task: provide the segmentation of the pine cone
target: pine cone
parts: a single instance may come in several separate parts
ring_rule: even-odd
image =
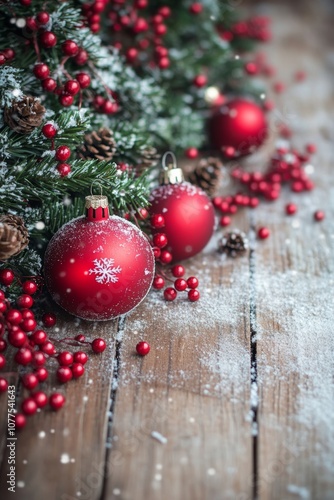
[[[213,196],[219,184],[221,177],[221,170],[223,165],[219,158],[211,157],[201,159],[199,163],[193,171],[189,174],[188,179],[191,183],[198,186],[204,190],[210,197]]]
[[[155,166],[160,160],[160,155],[155,147],[149,147],[148,148],[142,151],[141,153],[141,157],[139,162],[136,166],[136,171],[138,175],[138,176],[142,175],[145,171],[153,166]]]
[[[97,131],[93,131],[92,133],[86,134],[84,138],[84,142],[81,147],[78,151],[78,157],[84,159],[95,159],[100,160],[111,161],[116,151],[116,143],[112,131],[107,128],[102,128]]]
[[[6,260],[22,252],[26,248],[29,242],[28,232],[25,226],[22,218],[14,215],[9,214],[0,216],[0,260]]]
[[[40,126],[44,117],[45,109],[38,99],[30,96],[25,96],[19,101],[14,101],[10,107],[6,107],[4,111],[4,121],[11,129],[18,133],[27,134],[32,132],[35,128]]]
[[[218,248],[221,253],[225,253],[229,256],[234,257],[241,255],[247,251],[248,247],[248,240],[245,234],[237,229],[233,231],[225,234],[221,239],[219,243],[219,247]]]

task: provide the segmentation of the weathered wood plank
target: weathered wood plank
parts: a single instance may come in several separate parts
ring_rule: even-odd
[[[82,378],[61,386],[53,376],[41,385],[41,389],[48,393],[58,391],[66,396],[66,405],[62,410],[56,413],[47,409],[29,419],[26,428],[17,433],[16,460],[16,479],[17,483],[15,498],[19,500],[30,498],[56,500],[68,500],[76,498],[94,500],[99,498],[103,482],[105,455],[105,444],[107,432],[113,362],[114,344],[112,340],[117,330],[117,321],[100,324],[78,323],[66,315],[66,319],[59,324],[59,332],[49,334],[57,338],[72,337],[82,332],[88,340],[100,336],[109,341],[107,350],[101,355],[91,355],[86,367],[86,372]],[[0,486],[2,500],[13,498],[13,494],[7,490],[6,475],[8,470],[7,453],[2,456]],[[23,395],[22,388],[19,388],[18,408]],[[6,417],[5,409],[1,408],[1,417],[5,423]],[[51,372],[55,372],[57,363],[55,359]]]
[[[247,255],[236,261],[231,260],[224,262],[213,248],[187,265],[188,275],[199,275],[202,298],[195,305],[180,297],[175,303],[164,303],[161,293],[155,292],[133,313],[127,318],[120,354],[120,369],[112,432],[112,445],[108,459],[108,467],[104,498],[143,499],[179,499],[186,500],[251,498],[252,492],[252,416],[250,412],[250,364],[248,260]],[[147,340],[153,349],[143,360],[134,354],[135,345],[141,339]],[[151,436],[155,430],[168,440],[164,445]],[[247,222],[241,216],[235,223],[240,226],[247,226]]]
[[[333,62],[324,57],[331,42],[328,36],[328,28],[334,18],[317,4],[305,2],[303,11],[294,12],[290,7],[270,7],[275,21],[275,43],[269,47],[269,57],[279,68],[280,80],[291,81],[295,70],[304,69],[308,74],[307,80],[301,85],[290,88],[278,101],[278,110],[297,133],[292,142],[299,147],[309,141],[315,142],[320,150],[314,161],[317,190],[311,195],[294,196],[287,193],[279,203],[259,209],[254,214],[256,227],[268,224],[273,234],[267,241],[257,245],[255,252],[258,376],[260,403],[258,413],[259,437],[258,488],[260,500],[331,499],[334,494],[334,445],[333,422],[334,407],[333,272],[333,186],[331,173],[333,160],[332,136],[334,104],[332,94]],[[284,215],[284,204],[294,200],[299,206],[299,215],[289,218]],[[321,224],[313,222],[313,211],[324,208],[328,219]]]

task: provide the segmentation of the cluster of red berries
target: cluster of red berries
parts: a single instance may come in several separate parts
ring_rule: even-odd
[[[272,39],[272,35],[270,29],[270,25],[271,19],[265,16],[256,16],[245,21],[239,22],[233,25],[230,30],[223,29],[219,29],[220,35],[223,39],[227,41],[231,41],[238,38],[248,38],[260,41],[266,42]]]
[[[20,380],[24,388],[29,391],[29,395],[23,399],[20,412],[15,414],[16,428],[23,428],[26,422],[26,417],[34,414],[40,408],[45,407],[48,403],[52,409],[57,410],[64,406],[65,400],[63,395],[56,392],[49,396],[38,387],[48,378],[49,372],[45,366],[49,358],[57,357],[59,365],[57,375],[58,381],[64,383],[74,378],[79,378],[85,373],[84,365],[88,359],[87,353],[81,350],[76,352],[62,351],[58,353],[54,343],[45,331],[37,326],[37,321],[32,310],[34,303],[33,295],[37,292],[38,286],[35,280],[26,280],[21,285],[21,293],[16,299],[16,304],[11,303],[6,297],[4,290],[0,290],[0,371],[6,366],[6,360],[5,353],[9,344],[16,349],[13,358],[16,364],[31,370],[21,375]],[[82,334],[72,339],[64,339],[59,342],[65,342],[71,345],[89,344],[94,353],[102,353],[106,347],[105,341],[99,337],[91,342],[87,342]],[[15,275],[11,269],[1,269],[0,274],[0,285],[8,287],[15,281]],[[53,327],[56,323],[56,316],[49,312],[43,315],[42,320],[44,327]],[[0,392],[5,392],[8,387],[8,382],[5,377],[0,377]]]
[[[11,48],[5,48],[0,51],[0,66],[1,66],[7,63],[11,63],[15,58],[15,51]]]
[[[142,13],[148,6],[148,0],[136,0],[132,6],[126,4],[125,0],[117,0],[112,3],[108,16],[111,23],[111,28],[114,34],[114,47],[121,51],[125,56],[129,64],[134,65],[140,60],[140,54],[146,54],[151,67],[158,67],[163,70],[170,66],[169,53],[168,49],[163,44],[163,38],[167,32],[167,28],[165,21],[171,14],[171,9],[167,6],[161,6],[154,15],[149,18],[145,17]],[[124,34],[130,35],[128,39],[135,39],[135,44],[129,46],[124,43]]]
[[[90,3],[84,3],[82,6],[82,12],[85,19],[85,25],[87,25],[94,34],[100,31],[101,16],[105,9],[108,3],[108,0],[96,0]]]
[[[71,152],[70,148],[66,145],[61,145],[56,148],[55,155],[55,159],[59,162],[57,166],[57,170],[62,178],[66,176],[71,172],[71,165],[66,162],[71,156]],[[47,122],[42,128],[42,132],[44,136],[52,141],[52,149],[54,149],[54,139],[57,134],[57,125],[52,122]]]
[[[110,115],[116,114],[120,110],[119,103],[119,97],[118,93],[108,89],[109,98],[105,98],[100,95],[95,96],[93,100],[93,105],[96,111],[99,113]]]

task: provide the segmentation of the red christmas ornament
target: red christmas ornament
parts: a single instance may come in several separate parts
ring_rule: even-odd
[[[264,141],[267,135],[268,126],[263,109],[255,103],[249,100],[242,98],[236,98],[229,101],[219,108],[215,108],[214,112],[209,122],[209,133],[212,146],[217,149],[229,147],[234,147],[237,156],[246,155],[257,149]]]
[[[45,282],[53,298],[59,305],[72,314],[88,320],[108,320],[130,311],[144,299],[150,289],[154,275],[154,256],[149,242],[143,233],[131,223],[117,216],[109,217],[108,202],[106,196],[87,196],[86,201],[86,217],[80,217],[66,224],[51,239],[45,255]]]
[[[163,170],[161,178],[161,185],[153,190],[151,194],[150,201],[151,205],[150,210],[151,215],[158,214],[162,214],[165,221],[164,233],[166,234],[168,242],[166,249],[161,252],[160,260],[165,263],[169,263],[171,259],[167,258],[167,253],[172,255],[174,261],[182,260],[193,256],[200,252],[206,245],[212,236],[214,228],[214,208],[208,196],[199,188],[183,181],[183,174],[181,169],[177,168],[175,156],[171,153],[166,153],[163,158]],[[166,159],[168,154],[171,154],[174,163],[167,166]]]

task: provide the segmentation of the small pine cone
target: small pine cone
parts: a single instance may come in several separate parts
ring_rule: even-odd
[[[25,226],[22,218],[14,215],[9,214],[0,216],[0,260],[4,261],[22,252],[27,246],[29,242],[28,232]]]
[[[149,147],[148,148],[142,151],[141,153],[141,157],[139,162],[136,166],[136,172],[138,176],[142,175],[146,170],[158,164],[160,160],[160,155],[155,147]]]
[[[111,161],[116,151],[116,142],[114,138],[113,132],[107,128],[102,128],[97,131],[93,131],[92,133],[86,134],[84,138],[84,142],[78,151],[78,157],[82,159],[93,159],[105,161]]]
[[[227,233],[223,236],[219,242],[219,246],[218,248],[221,253],[225,253],[229,256],[234,257],[244,254],[247,250],[249,246],[247,237],[244,233],[238,230],[234,230],[234,231]]]
[[[44,106],[40,103],[39,99],[29,96],[25,96],[19,101],[14,101],[10,107],[6,107],[4,111],[4,121],[11,129],[18,133],[27,134],[32,132],[37,127],[41,125],[45,112]]]
[[[218,188],[221,178],[223,165],[219,158],[211,157],[201,159],[195,169],[189,174],[188,179],[191,183],[203,189],[210,197],[214,195],[217,188]]]

